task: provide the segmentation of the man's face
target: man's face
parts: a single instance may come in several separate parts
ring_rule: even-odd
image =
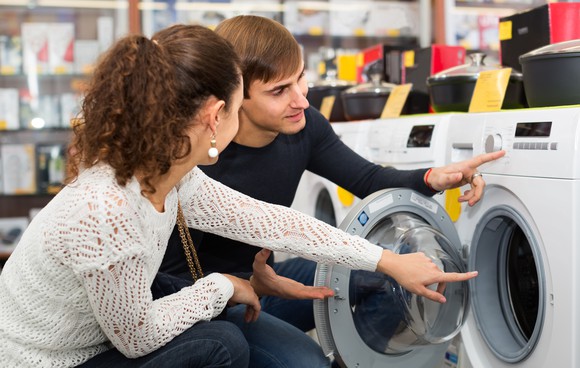
[[[296,134],[304,128],[305,124],[304,110],[309,106],[306,96],[308,89],[307,83],[304,73],[304,65],[289,77],[279,80],[266,83],[259,81],[253,81],[249,87],[249,94],[250,98],[244,100],[240,113],[240,120],[244,122],[253,125],[257,129],[270,132],[289,134]]]

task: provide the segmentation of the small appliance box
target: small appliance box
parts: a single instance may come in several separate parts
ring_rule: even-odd
[[[519,62],[519,56],[538,48],[550,44],[580,38],[580,3],[551,3],[544,5],[506,17],[500,18],[499,27],[500,51],[500,60],[502,65],[521,71],[521,66]]]
[[[397,84],[401,83],[402,66],[400,61],[402,53],[407,50],[413,49],[417,47],[417,41],[415,37],[408,37],[398,45],[379,44],[366,48],[358,53],[356,63],[356,82],[361,83],[371,81],[368,77],[369,69],[378,66],[382,69],[384,81]]]
[[[402,80],[402,84],[413,83],[413,90],[426,94],[428,94],[428,90],[426,82],[428,77],[437,73],[455,66],[461,65],[465,63],[465,59],[466,51],[464,47],[460,46],[455,46],[434,44],[429,47],[406,51],[403,56],[403,62],[404,66]]]
[[[35,194],[37,189],[36,184],[35,144],[5,144],[0,146],[0,155],[2,162],[3,193],[8,195],[21,194]]]

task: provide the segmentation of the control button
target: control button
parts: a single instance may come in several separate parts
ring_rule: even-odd
[[[369,218],[367,214],[363,211],[359,216],[358,219],[359,223],[363,226],[368,222]]]
[[[492,134],[487,137],[485,143],[485,152],[487,153],[494,152],[498,151],[502,149],[502,139],[501,135],[497,134]]]
[[[547,142],[543,142],[542,144],[541,142],[541,149],[544,150],[548,150],[548,144]]]
[[[550,149],[553,150],[557,150],[558,148],[558,142],[553,142],[551,143],[550,144]]]

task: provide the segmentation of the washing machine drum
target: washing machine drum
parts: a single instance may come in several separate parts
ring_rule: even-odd
[[[392,278],[380,273],[364,271],[351,271],[343,266],[321,265],[317,267],[315,285],[329,287],[335,291],[335,297],[313,303],[318,336],[322,347],[328,355],[332,355],[344,367],[434,367],[441,363],[450,340],[458,333],[463,323],[468,304],[468,282],[448,283],[443,293],[448,301],[442,305],[406,291]],[[378,192],[361,201],[347,216],[340,227],[347,232],[366,238],[371,242],[399,254],[423,252],[441,269],[447,272],[465,272],[465,264],[459,253],[460,246],[458,237],[452,222],[446,212],[437,202],[408,189],[391,189]],[[438,285],[431,285],[432,290]]]

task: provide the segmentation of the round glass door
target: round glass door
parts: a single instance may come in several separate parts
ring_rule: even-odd
[[[446,304],[442,304],[420,297],[405,290],[394,279],[380,273],[363,271],[352,271],[350,278],[350,304],[356,329],[359,335],[368,346],[379,353],[402,354],[421,346],[446,342],[455,336],[463,324],[464,310],[468,296],[467,283],[451,283],[445,286],[444,295],[451,296]],[[409,213],[396,213],[381,220],[369,233],[366,238],[373,243],[399,254],[423,252],[441,269],[447,272],[464,272],[465,268],[457,252],[445,236],[416,215]]]
[[[315,302],[315,317],[318,335],[323,349],[345,367],[425,367],[432,366],[441,361],[451,339],[460,331],[465,319],[469,296],[469,282],[446,283],[442,291],[447,300],[443,305],[408,292],[392,278],[381,273],[364,271],[352,271],[341,266],[318,265],[315,285],[331,287],[335,292],[335,297]],[[437,202],[408,189],[391,189],[378,192],[359,202],[347,216],[340,227],[347,232],[363,237],[375,244],[399,254],[422,252],[444,272],[466,272],[466,266],[459,253],[459,240],[453,224],[446,212]],[[434,284],[429,287],[436,290],[438,285]]]

